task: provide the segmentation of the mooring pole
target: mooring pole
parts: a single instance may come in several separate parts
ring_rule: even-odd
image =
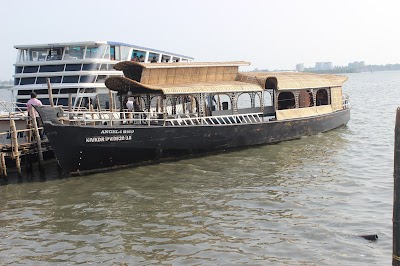
[[[51,107],[54,107],[54,103],[53,98],[51,85],[50,80],[50,78],[46,78],[47,85],[48,89],[49,100]]]
[[[400,249],[399,236],[400,230],[399,232],[400,218],[400,108],[397,108],[395,130],[395,134],[394,157],[394,185],[393,208],[393,242],[392,265],[394,266],[400,266]]]

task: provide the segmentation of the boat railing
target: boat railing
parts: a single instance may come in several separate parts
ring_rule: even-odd
[[[197,125],[221,125],[234,124],[238,124],[243,123],[241,124],[256,123],[263,122],[263,118],[262,113],[250,113],[246,114],[236,114],[232,115],[214,116],[201,117],[186,115],[179,115],[174,118],[169,118],[164,120],[164,125],[180,126]]]
[[[0,112],[5,113],[12,113],[14,114],[19,113],[22,115],[26,115],[27,117],[27,108],[26,104],[16,102],[4,101],[0,101]]]
[[[61,123],[66,123],[80,125],[123,125],[127,124],[140,125],[176,126],[205,125],[219,125],[251,123],[256,123],[263,122],[263,117],[262,113],[256,113],[240,114],[216,116],[199,117],[197,114],[183,114],[167,115],[161,112],[146,112],[118,111],[102,110],[101,112],[95,111],[64,111],[64,116],[60,118]]]
[[[342,97],[342,105],[343,109],[350,109],[351,107],[349,98],[348,94],[343,94]]]

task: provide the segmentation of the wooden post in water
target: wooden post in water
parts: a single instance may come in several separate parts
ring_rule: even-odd
[[[397,108],[396,120],[395,129],[395,134],[394,157],[394,187],[393,210],[393,242],[392,265],[394,266],[400,266],[400,244],[399,242],[400,238],[399,233],[400,235],[399,225],[400,227],[400,108]]]
[[[36,111],[34,110],[32,110],[32,116],[31,116],[33,128],[37,144],[38,153],[39,163],[39,168],[40,172],[43,172],[44,168],[43,167],[43,154],[42,149],[41,140],[37,123],[36,118]]]
[[[54,107],[54,103],[53,98],[51,85],[50,80],[50,78],[46,78],[47,85],[48,87],[48,91],[49,99],[51,107]]]
[[[19,148],[18,143],[17,132],[15,123],[14,118],[13,120],[10,116],[10,129],[12,144],[12,158],[15,159],[16,163],[17,173],[18,171],[18,177],[22,177],[22,173],[21,169],[20,158],[18,148]]]
[[[1,175],[5,178],[7,178],[7,170],[5,160],[5,155],[4,153],[0,153],[0,159],[1,171]]]

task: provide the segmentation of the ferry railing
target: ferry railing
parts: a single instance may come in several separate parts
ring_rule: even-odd
[[[0,112],[15,113],[20,113],[27,116],[27,108],[26,104],[16,102],[4,101],[0,101]]]

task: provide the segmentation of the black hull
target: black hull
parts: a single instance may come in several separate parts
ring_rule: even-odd
[[[80,174],[100,171],[143,163],[156,162],[166,158],[178,158],[188,155],[206,153],[257,145],[275,143],[299,138],[303,136],[316,134],[328,131],[347,124],[350,118],[350,110],[347,109],[328,114],[312,117],[282,121],[271,121],[262,123],[246,124],[212,125],[178,126],[136,126],[130,125],[112,126],[87,126],[83,127],[55,124],[49,121],[44,122],[45,131],[57,159],[64,170],[73,174]],[[39,113],[45,115],[46,110],[42,109]]]

